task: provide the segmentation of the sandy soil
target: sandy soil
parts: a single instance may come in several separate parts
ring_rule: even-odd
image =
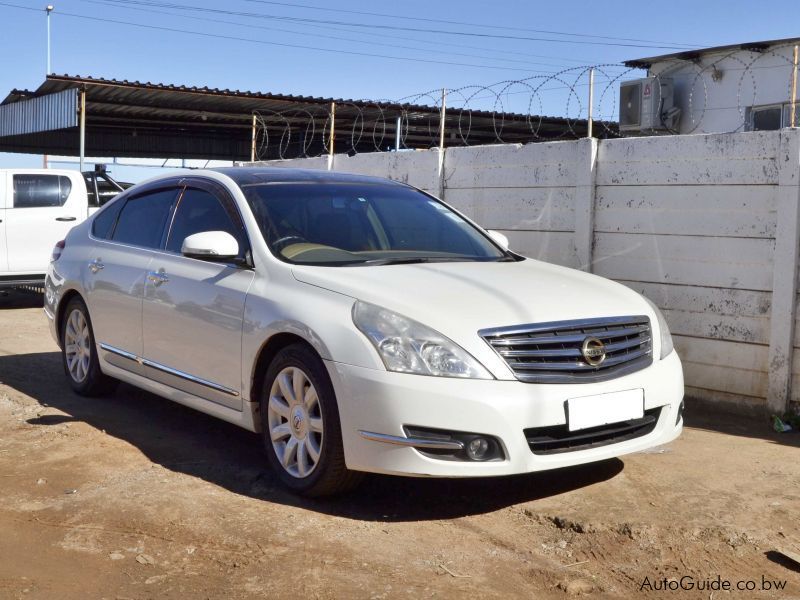
[[[85,400],[71,393],[64,378],[58,351],[48,332],[39,296],[15,294],[0,300],[0,598],[404,598],[563,598],[586,594],[598,598],[800,598],[800,567],[774,553],[778,549],[800,553],[800,434],[772,434],[765,423],[689,412],[686,433],[669,447],[578,468],[504,479],[459,481],[369,477],[354,494],[332,500],[306,501],[284,492],[268,470],[257,436],[123,384],[112,397]],[[704,580],[756,581],[755,591],[657,591],[655,587],[684,576]],[[761,591],[762,579],[787,582],[784,591]]]

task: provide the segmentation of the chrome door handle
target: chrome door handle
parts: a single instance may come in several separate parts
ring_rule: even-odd
[[[102,262],[100,258],[96,258],[96,259],[90,262],[88,266],[91,273],[95,274],[104,268],[104,264]]]
[[[160,268],[158,272],[150,271],[147,275],[147,279],[151,282],[157,287],[164,283],[167,283],[169,280],[164,270]]]

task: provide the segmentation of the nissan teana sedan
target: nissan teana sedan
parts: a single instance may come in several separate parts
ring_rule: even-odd
[[[681,365],[662,314],[650,301],[626,287],[594,275],[525,258],[509,250],[503,234],[486,231],[443,202],[408,185],[377,178],[291,169],[227,168],[160,176],[126,190],[73,230],[55,247],[46,282],[45,312],[62,353],[66,379],[77,393],[88,396],[110,392],[119,380],[261,434],[271,466],[288,488],[306,495],[333,494],[354,487],[361,472],[440,477],[483,477],[533,472],[606,459],[669,442],[681,434],[684,390]]]

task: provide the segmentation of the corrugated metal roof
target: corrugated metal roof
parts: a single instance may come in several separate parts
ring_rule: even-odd
[[[438,143],[439,108],[435,106],[281,94],[67,75],[49,75],[35,91],[13,90],[0,105],[7,106],[35,97],[76,89],[85,90],[87,102],[87,155],[242,160],[249,160],[253,114],[260,115],[270,143],[259,155],[261,159],[321,154],[324,150],[323,132],[328,128],[331,102],[336,104],[334,148],[339,152],[367,152],[394,147],[396,117],[403,117],[403,145],[407,148],[427,148]],[[537,139],[554,139],[585,134],[586,121],[505,113],[499,116],[492,112],[453,108],[446,112],[446,145],[461,145],[467,133],[470,145],[499,142],[498,132],[506,142],[528,142]],[[61,130],[42,135],[0,137],[0,151],[75,155],[77,149],[77,131]],[[285,135],[289,126],[292,135]]]
[[[76,89],[68,89],[53,93],[35,97],[27,98],[25,102],[18,102],[0,105],[0,137],[26,134],[70,128],[78,126],[78,95]]]
[[[175,93],[205,97],[205,101],[213,103],[215,97],[226,104],[235,99],[243,100],[274,101],[276,106],[288,103],[294,106],[308,105],[327,109],[331,103],[356,106],[362,108],[374,108],[379,105],[383,109],[428,112],[434,111],[437,115],[439,110],[437,106],[429,105],[359,99],[352,99],[284,94],[158,83],[110,79],[89,76],[52,74],[34,91],[14,89],[0,104],[4,104],[28,97],[51,93],[83,84],[92,96],[117,99],[147,97],[154,100],[160,96],[151,92],[168,92],[170,97],[174,97],[176,103],[197,104],[199,100],[192,101],[189,97],[176,97]],[[568,119],[555,116],[535,116],[549,121],[566,123]],[[471,110],[472,115],[490,117],[495,113],[491,111]],[[508,117],[518,117],[527,118],[529,115],[507,113]],[[136,94],[142,90],[148,90],[149,94]],[[264,107],[265,103],[259,102],[253,106]],[[104,88],[119,88],[116,92]]]
[[[35,96],[35,92],[28,90],[21,90],[15,88],[10,92],[6,98],[1,104],[5,104],[33,97]]]

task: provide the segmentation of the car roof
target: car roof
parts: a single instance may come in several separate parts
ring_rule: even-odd
[[[226,167],[209,169],[229,177],[239,185],[266,183],[295,183],[299,182],[314,183],[362,183],[392,185],[405,185],[385,178],[328,171],[323,170],[248,166],[250,167]]]

